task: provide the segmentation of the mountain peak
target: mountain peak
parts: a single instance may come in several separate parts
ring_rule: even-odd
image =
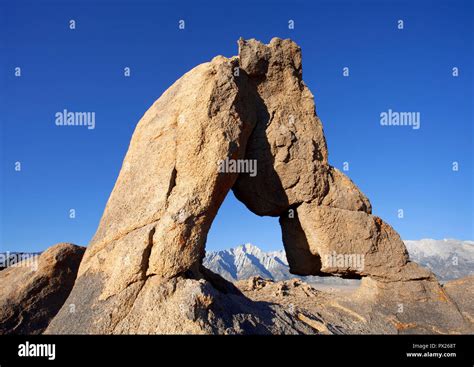
[[[289,270],[285,250],[265,251],[251,243],[245,243],[230,249],[212,252],[208,252],[204,261],[204,266],[219,274],[228,280],[233,281],[245,279],[255,276],[277,280],[287,280],[296,277]],[[474,266],[474,241],[463,241],[451,239],[421,239],[404,241],[408,250],[411,260],[429,268],[442,280],[448,280],[470,275]],[[317,277],[311,277],[305,280],[310,282],[323,281]],[[323,282],[329,282],[328,278]],[[337,278],[333,280],[341,281]]]
[[[220,251],[208,252],[204,260],[204,266],[219,274],[228,280],[233,281],[244,279],[255,276],[276,280],[288,279],[293,277],[289,272],[288,264],[285,254],[283,250],[270,252],[266,252],[262,250],[257,246],[251,243],[245,243],[234,248]]]

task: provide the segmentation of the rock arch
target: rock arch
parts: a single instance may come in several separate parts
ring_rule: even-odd
[[[412,279],[430,279],[432,273],[409,262],[405,246],[396,232],[379,218],[371,215],[371,204],[349,178],[328,164],[328,154],[321,121],[317,118],[312,94],[303,82],[301,50],[293,41],[274,38],[267,46],[255,40],[239,40],[239,56],[228,59],[221,56],[196,67],[173,84],[148,110],[137,125],[121,170],[96,233],[83,258],[76,283],[66,304],[75,303],[77,312],[72,316],[64,306],[47,331],[59,333],[238,332],[306,332],[305,326],[286,319],[285,315],[270,307],[256,307],[243,300],[232,286],[201,266],[207,233],[220,206],[230,189],[253,213],[280,217],[285,248],[292,273],[303,275],[336,275],[346,277],[370,277],[375,280],[390,282]],[[257,159],[259,171],[255,177],[244,174],[218,172],[217,163],[224,159]],[[364,256],[364,267],[333,264],[326,261],[333,254]],[[247,318],[237,320],[236,314],[245,314]]]

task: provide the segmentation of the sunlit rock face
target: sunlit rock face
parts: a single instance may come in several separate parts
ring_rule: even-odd
[[[430,272],[408,261],[405,246],[396,232],[379,218],[372,215],[371,204],[350,179],[328,164],[328,155],[322,124],[316,114],[313,96],[302,80],[302,51],[293,41],[274,38],[267,46],[255,40],[239,40],[239,55],[230,59],[220,56],[191,70],[174,83],[147,111],[137,125],[119,175],[96,233],[85,254],[73,289],[67,301],[47,329],[47,333],[207,333],[230,334],[255,333],[319,333],[318,329],[290,313],[277,303],[256,303],[244,297],[235,286],[202,266],[207,234],[214,218],[227,193],[233,189],[237,198],[256,214],[280,217],[285,249],[291,273],[302,275],[320,275],[367,279],[361,289],[374,294],[370,302],[384,303],[393,291],[399,292],[405,304],[420,296],[434,308],[440,300],[438,283]],[[412,313],[407,306],[403,322],[419,322],[420,312]],[[445,313],[457,312],[454,304],[448,300],[438,309]],[[446,319],[434,315],[429,320],[441,331]],[[65,304],[76,304],[76,312],[71,314]],[[381,321],[390,310],[381,308]]]

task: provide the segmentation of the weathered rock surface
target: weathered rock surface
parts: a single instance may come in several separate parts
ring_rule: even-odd
[[[233,189],[237,197],[255,214],[280,216],[285,247],[292,272],[301,275],[314,275],[335,274],[347,277],[361,275],[388,276],[392,269],[395,271],[406,263],[408,259],[404,244],[395,232],[378,218],[371,216],[371,204],[350,179],[327,163],[328,154],[321,122],[316,114],[313,96],[302,80],[301,49],[290,40],[273,39],[268,46],[254,40],[239,40],[239,54],[240,66],[248,75],[250,84],[255,86],[264,108],[257,108],[257,122],[247,144],[246,158],[258,161],[258,174],[254,177],[247,175],[240,175]],[[364,269],[355,269],[350,266],[331,266],[320,261],[334,252],[341,255],[352,254],[367,258]],[[293,214],[296,207],[298,216]]]
[[[74,314],[64,306],[48,327],[47,333],[317,333],[325,332],[305,315],[294,318],[284,306],[250,301],[226,281],[202,267],[206,237],[212,222],[226,194],[232,188],[239,199],[256,214],[279,216],[290,269],[300,275],[336,275],[346,277],[369,277],[361,289],[374,295],[373,303],[356,304],[353,300],[346,308],[357,307],[363,312],[379,312],[381,316],[361,330],[381,330],[386,324],[385,315],[392,315],[391,293],[399,294],[399,298],[412,312],[405,314],[404,323],[421,317],[420,301],[437,308],[439,285],[430,272],[409,262],[405,247],[397,233],[380,219],[371,215],[371,204],[351,180],[328,164],[326,144],[321,123],[316,113],[312,94],[302,80],[301,50],[293,41],[274,38],[267,46],[255,40],[239,40],[239,56],[229,59],[220,56],[191,70],[170,87],[143,116],[134,133],[120,173],[106,207],[98,229],[82,261],[76,283],[66,303],[76,305]],[[418,328],[425,332],[463,329],[463,317],[458,312],[453,322],[448,322],[449,315],[453,315],[454,303],[448,302],[428,318],[434,327]],[[218,171],[218,163],[223,160],[245,159],[257,161],[257,174]],[[364,263],[327,262],[333,256],[358,255]]]
[[[152,276],[145,282],[135,283],[119,294],[106,300],[101,300],[99,292],[102,288],[102,278],[98,275],[87,274],[78,279],[75,288],[75,293],[69,298],[67,303],[73,302],[76,306],[76,313],[70,314],[67,308],[63,308],[52,322],[46,332],[48,334],[157,334],[310,334],[315,332],[301,321],[293,319],[281,306],[265,302],[253,302],[245,297],[227,281],[203,269],[206,274],[199,274],[199,280],[180,276],[169,279]],[[94,303],[89,303],[92,298]]]
[[[464,317],[466,319],[470,322],[474,330],[474,275],[462,278],[450,281],[444,284],[443,288],[451,299],[456,303],[460,311]]]
[[[256,302],[272,302],[284,308],[295,318],[305,323],[317,333],[326,334],[455,334],[474,333],[474,328],[458,310],[456,305],[439,285],[435,279],[401,282],[379,282],[369,278],[364,278],[361,287],[352,292],[332,291],[319,291],[298,279],[288,281],[276,282],[257,277],[244,281],[240,281],[235,284],[250,299]]]
[[[21,262],[0,272],[0,334],[40,334],[48,325],[50,321],[63,305],[73,286],[76,276],[85,248],[67,243],[61,243],[51,247],[39,256]]]
[[[166,277],[171,277],[186,271],[200,260],[204,252],[204,244],[208,229],[221,203],[237,177],[237,173],[220,174],[217,169],[218,162],[227,158],[236,159],[243,157],[246,141],[254,126],[255,114],[242,103],[248,98],[245,86],[239,88],[238,84],[244,77],[237,79],[233,76],[234,62],[222,57],[216,57],[210,62],[198,66],[186,74],[171,86],[148,110],[138,124],[133,136],[119,176],[109,199],[98,229],[89,247],[80,270],[80,276],[95,269],[107,274],[103,299],[116,294],[132,283],[154,274]]]
[[[330,167],[328,173],[328,180],[329,188],[320,205],[336,208],[354,211],[362,211],[370,214],[372,210],[371,204],[367,197],[366,197],[348,177],[334,167]]]
[[[328,189],[328,176],[327,149],[321,122],[315,113],[313,96],[302,80],[302,62],[301,49],[292,41],[273,38],[268,46],[254,40],[239,40],[239,54],[240,66],[249,75],[250,83],[256,87],[263,107],[257,109],[257,123],[247,145],[246,158],[258,160],[258,174],[254,177],[241,174],[234,188],[235,195],[255,214],[279,216],[291,206],[310,200],[323,198]]]
[[[320,256],[322,262],[321,271],[326,273],[346,275],[357,274],[362,276],[389,277],[408,262],[408,254],[402,241],[396,232],[379,218],[368,214],[362,211],[354,211],[321,206],[310,203],[304,203],[297,208],[298,216],[302,229],[305,234],[311,254]]]
[[[338,300],[337,303],[342,306],[358,312],[368,323],[369,329],[374,330],[378,328],[383,332],[389,333],[393,332],[402,333],[429,334],[449,334],[472,333],[474,330],[465,317],[459,311],[458,305],[450,298],[434,277],[415,280],[403,280],[391,282],[378,281],[368,277],[362,280],[362,285],[351,297],[344,300]],[[384,322],[386,329],[383,328]]]
[[[145,332],[210,332],[203,318],[193,323],[192,329],[186,327],[186,320],[179,310],[180,299],[200,293],[203,286],[195,277],[205,284],[206,289],[211,287],[197,269],[204,255],[204,243],[211,223],[221,203],[237,178],[238,173],[219,173],[217,167],[219,160],[244,158],[245,144],[255,122],[254,102],[243,105],[246,100],[254,100],[249,94],[253,93],[245,84],[245,73],[238,78],[233,75],[236,61],[218,57],[211,62],[198,66],[180,79],[149,109],[137,126],[121,171],[96,234],[81,265],[77,282],[68,302],[77,305],[77,312],[72,316],[64,308],[50,327],[50,332],[140,333]],[[159,316],[167,307],[177,313],[168,320]],[[237,321],[232,321],[230,325],[236,333],[242,328]],[[206,308],[212,304],[210,295],[206,295]],[[195,306],[195,299],[182,302]],[[170,320],[176,315],[176,330]],[[196,291],[183,292],[182,286]]]

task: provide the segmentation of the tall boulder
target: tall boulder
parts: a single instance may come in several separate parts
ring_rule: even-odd
[[[239,65],[247,74],[250,82],[258,92],[257,100],[253,101],[257,107],[257,119],[255,128],[247,144],[246,159],[256,160],[258,164],[258,174],[253,177],[249,175],[241,175],[233,189],[235,194],[250,210],[259,215],[279,216],[292,206],[307,201],[323,198],[328,189],[328,154],[322,124],[315,112],[313,96],[302,80],[302,60],[301,49],[292,41],[273,38],[269,44],[265,45],[255,40],[239,40]]]
[[[80,268],[77,281],[67,303],[76,305],[76,312],[72,314],[64,307],[48,328],[47,333],[288,333],[312,332],[303,324],[294,323],[281,309],[250,303],[225,281],[201,267],[207,233],[220,205],[238,177],[238,172],[221,172],[218,164],[225,160],[236,160],[244,158],[246,143],[256,121],[255,92],[247,82],[245,73],[238,75],[238,60],[216,57],[210,62],[197,66],[172,85],[150,108],[137,125],[117,181],[109,199],[97,231],[88,248]]]

